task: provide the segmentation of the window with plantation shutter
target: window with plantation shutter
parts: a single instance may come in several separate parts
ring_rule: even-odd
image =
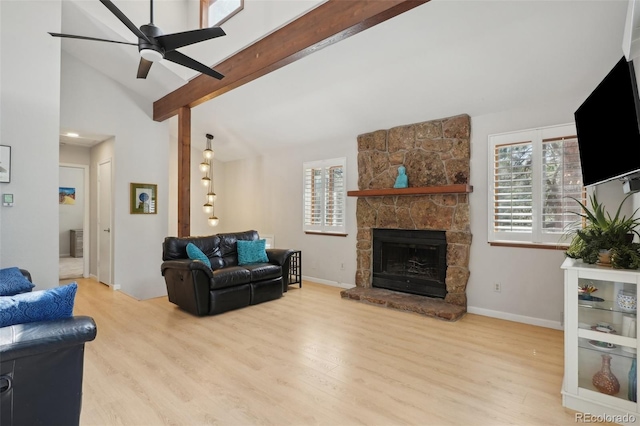
[[[310,232],[341,233],[346,233],[345,215],[346,197],[346,158],[334,159],[303,163],[303,177],[304,197],[303,215],[304,219],[303,230]]]
[[[552,244],[564,243],[562,237],[569,224],[575,223],[578,217],[572,213],[580,211],[579,206],[571,197],[584,201],[585,191],[582,182],[581,168],[575,126],[571,124],[489,136],[490,151],[489,168],[492,172],[490,180],[489,203],[489,242],[507,241],[527,243]]]

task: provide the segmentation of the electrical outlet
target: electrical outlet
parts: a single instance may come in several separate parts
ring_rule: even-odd
[[[493,291],[496,292],[501,292],[501,283],[497,282],[496,281],[493,285]]]

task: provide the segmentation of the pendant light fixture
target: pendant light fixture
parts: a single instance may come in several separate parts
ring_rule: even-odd
[[[209,215],[208,224],[213,227],[217,226],[219,222],[219,218],[215,216],[214,209],[215,202],[217,197],[214,191],[213,172],[213,164],[214,152],[211,147],[213,138],[212,134],[206,134],[207,141],[206,144],[206,148],[203,152],[204,159],[202,163],[200,163],[200,169],[204,174],[204,175],[201,181],[203,185],[207,188],[206,202],[203,206],[203,210],[205,214]]]

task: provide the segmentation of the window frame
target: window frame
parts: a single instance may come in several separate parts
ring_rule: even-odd
[[[302,206],[302,225],[304,233],[345,236],[347,235],[346,229],[347,223],[346,207],[347,183],[346,157],[304,162],[302,166],[302,197],[303,201]],[[327,171],[336,168],[342,168],[342,187],[341,191],[337,191],[333,188],[333,192],[338,192],[338,196],[343,207],[342,216],[342,226],[326,225],[326,218],[335,214],[333,209],[328,210],[326,202],[326,184],[332,184],[334,178],[332,173],[327,174]],[[307,193],[307,171],[311,169],[319,169],[323,172],[321,178],[322,186],[320,189],[321,193],[319,199],[321,204],[320,208],[322,221],[318,224],[307,224],[307,203],[314,203],[306,197],[315,191],[315,189]],[[309,184],[314,188],[316,184],[313,178]]]
[[[235,9],[225,16],[224,18],[213,24],[209,23],[209,9],[215,5],[215,3],[223,0],[200,0],[200,28],[218,27],[244,9],[244,0],[240,0],[240,6]]]
[[[569,244],[565,237],[566,232],[543,232],[543,211],[545,194],[543,190],[543,143],[547,143],[555,139],[570,138],[577,138],[576,125],[573,123],[559,125],[513,132],[488,135],[488,171],[487,175],[488,183],[488,216],[487,220],[488,228],[488,242],[493,245],[520,245],[530,247],[534,246],[560,248]],[[530,142],[532,146],[532,175],[531,179],[532,185],[532,227],[531,232],[526,231],[520,232],[497,231],[494,224],[495,218],[496,180],[495,157],[496,147]],[[586,198],[586,189],[582,186],[581,195],[583,203]],[[580,210],[576,202],[576,211]],[[580,219],[576,215],[576,220]]]

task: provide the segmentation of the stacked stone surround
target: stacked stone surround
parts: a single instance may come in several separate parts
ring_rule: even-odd
[[[453,117],[407,125],[360,135],[358,139],[358,185],[360,190],[393,188],[399,165],[405,165],[410,187],[426,187],[469,183],[470,169],[470,118],[467,114]],[[468,194],[438,194],[434,195],[409,195],[374,197],[359,197],[357,203],[357,270],[355,280],[357,286],[351,298],[361,298],[362,289],[372,288],[372,228],[423,230],[441,230],[446,232],[447,245],[446,304],[455,305],[466,311],[466,287],[469,275],[469,253],[471,241]],[[350,297],[347,291],[343,296]]]

